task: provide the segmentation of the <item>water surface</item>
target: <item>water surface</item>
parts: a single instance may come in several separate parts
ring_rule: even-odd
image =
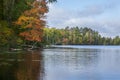
[[[72,46],[68,45],[70,46],[54,46],[57,48],[46,49],[35,51],[24,52],[18,53],[0,53],[0,80],[120,80],[120,47],[118,46]]]

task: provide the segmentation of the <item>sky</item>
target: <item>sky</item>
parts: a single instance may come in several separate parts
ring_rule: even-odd
[[[92,28],[92,29],[97,31],[103,36],[107,37],[111,37],[120,36],[120,4],[120,0],[59,0],[55,3],[49,4],[49,13],[47,15],[47,25],[50,27],[61,28],[65,28],[66,26],[73,27],[77,27],[75,26],[82,27],[87,27]]]

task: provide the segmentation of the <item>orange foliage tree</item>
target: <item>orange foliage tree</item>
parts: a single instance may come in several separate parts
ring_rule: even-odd
[[[31,9],[25,11],[18,19],[15,23],[20,26],[20,27],[22,30],[19,35],[21,36],[26,40],[30,41],[41,42],[43,33],[43,28],[44,28],[46,23],[44,19],[45,18],[45,14],[48,12],[47,1],[45,0],[35,0],[31,3],[28,3],[26,4],[31,6]]]

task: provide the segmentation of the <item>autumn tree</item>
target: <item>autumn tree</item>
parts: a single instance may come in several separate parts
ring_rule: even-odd
[[[16,23],[18,25],[20,25],[21,31],[19,35],[23,37],[25,40],[30,41],[36,42],[40,42],[42,41],[43,33],[43,28],[45,27],[46,23],[44,19],[45,17],[45,15],[48,11],[48,5],[47,7],[48,2],[52,2],[57,0],[35,0],[31,3],[26,3],[31,6],[31,9],[30,10],[26,10],[18,19]]]

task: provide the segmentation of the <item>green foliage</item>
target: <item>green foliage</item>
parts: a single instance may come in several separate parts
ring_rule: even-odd
[[[35,0],[1,0],[0,3],[1,4],[0,9],[0,15],[1,13],[0,18],[1,21],[5,21],[7,25],[7,28],[13,31],[11,32],[14,32],[14,36],[10,36],[15,38],[13,39],[17,40],[18,37],[18,41],[19,42],[21,41],[19,41],[20,39],[18,35],[19,31],[20,32],[19,28],[16,28],[18,27],[14,25],[14,23],[18,18],[21,14],[23,14],[24,11],[30,9],[30,5],[27,4],[30,3],[34,1]],[[18,43],[15,43],[16,42],[18,42],[16,41],[14,43],[16,44]],[[0,22],[0,23],[4,23],[2,22]],[[2,28],[4,28],[3,25]]]
[[[58,1],[56,0],[46,0],[50,3],[52,3]]]
[[[118,45],[120,45],[120,37],[118,36],[116,36],[113,40],[113,44]]]
[[[3,0],[0,0],[0,19],[4,18],[3,17]]]
[[[8,29],[8,25],[6,21],[0,21],[0,46],[3,46],[8,45],[8,44],[10,40],[12,35],[13,35],[13,31],[9,28]]]
[[[24,14],[25,11],[30,10],[32,10],[30,9],[34,6],[30,4],[32,3],[36,0],[0,0],[0,47],[17,47],[15,46],[20,45],[26,42],[27,41],[23,41],[23,37],[22,39],[19,35],[19,33],[23,31],[24,30],[19,28],[21,27],[18,27],[16,24],[15,26],[16,19],[17,21],[19,17]],[[45,0],[46,2],[51,3],[55,2],[57,0]],[[47,7],[47,4],[46,5]]]
[[[45,28],[44,31],[44,43],[49,44],[61,44],[76,45],[120,45],[120,40],[119,36],[117,36],[114,38],[113,39],[108,37],[102,37],[98,32],[86,27],[84,28],[73,27],[71,28],[67,27],[64,29],[49,28]]]
[[[21,1],[17,0],[4,0],[3,5],[4,13],[3,11],[4,20],[7,20],[9,22],[15,21],[25,10],[30,9],[30,6],[26,4],[29,2],[34,1],[32,0],[19,0]],[[9,13],[9,14],[8,15],[8,13]]]

